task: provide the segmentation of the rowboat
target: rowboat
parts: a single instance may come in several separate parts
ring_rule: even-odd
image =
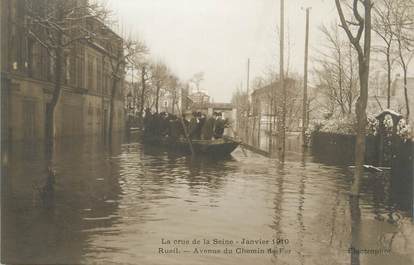
[[[205,155],[213,157],[222,157],[230,155],[239,145],[241,142],[230,137],[223,137],[225,138],[210,140],[191,140],[191,142],[195,155]],[[170,149],[178,152],[182,152],[187,154],[191,154],[191,149],[188,141],[182,138],[174,140],[167,137],[164,137],[149,135],[144,136],[144,143],[148,143],[148,144],[164,146]]]

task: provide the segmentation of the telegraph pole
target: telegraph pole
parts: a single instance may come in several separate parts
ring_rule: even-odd
[[[247,94],[249,94],[249,83],[250,67],[250,58],[248,58],[247,65]]]
[[[279,72],[280,80],[280,88],[283,94],[282,101],[282,115],[281,122],[277,123],[280,124],[278,142],[278,151],[281,156],[281,160],[284,160],[285,149],[286,123],[286,88],[284,82],[284,0],[280,0],[280,74]]]
[[[248,145],[249,137],[248,129],[249,125],[249,117],[250,109],[249,92],[249,84],[250,66],[250,58],[248,58],[247,63],[247,84],[246,82],[247,104],[246,121],[245,136],[246,142]]]
[[[308,124],[307,117],[308,108],[307,103],[308,99],[307,98],[307,93],[308,71],[308,53],[309,31],[309,13],[310,7],[309,7],[307,8],[306,9],[306,23],[305,44],[305,48],[304,69],[304,78],[303,99],[303,104],[302,109],[303,107],[302,122],[302,136],[303,146],[307,146],[306,137],[306,132]]]

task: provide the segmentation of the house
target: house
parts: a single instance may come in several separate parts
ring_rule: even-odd
[[[249,110],[249,117],[255,119],[260,119],[260,126],[266,128],[273,122],[272,120],[274,116],[281,116],[274,113],[282,111],[282,93],[279,80],[255,90],[254,90],[251,95],[251,110]],[[286,125],[289,131],[300,131],[302,124],[302,90],[301,81],[289,78],[285,80],[287,96],[286,94]]]
[[[404,81],[401,75],[397,74],[392,81],[391,85],[390,94],[390,108],[387,107],[387,81],[386,76],[376,75],[375,78],[376,82],[372,82],[370,87],[368,101],[367,109],[367,113],[372,114],[376,114],[380,112],[385,109],[391,109],[406,116],[406,106],[404,86]],[[409,123],[412,124],[414,123],[414,118],[413,114],[414,108],[414,77],[409,76],[407,79],[407,89],[408,105],[411,106],[410,110]]]
[[[54,68],[55,60],[40,43],[37,39],[28,34],[20,22],[27,19],[25,1],[11,0],[5,0],[0,2],[1,22],[1,80],[2,102],[2,138],[10,140],[37,139],[44,139],[46,135],[46,114],[50,104],[54,90]],[[88,42],[74,42],[64,53],[64,66],[62,80],[62,92],[55,111],[55,137],[65,136],[98,134],[105,134],[108,128],[109,120],[111,90],[113,82],[110,62],[115,54],[122,50],[124,40],[102,22],[95,19],[85,19],[83,23],[85,28],[92,32],[105,34],[105,38],[93,40]],[[114,105],[114,130],[120,130],[124,129],[125,117],[123,87],[123,82],[116,82],[117,86]],[[79,1],[69,0],[75,3],[79,4]],[[46,4],[40,0],[37,4]]]
[[[192,103],[199,106],[199,105],[208,104],[210,101],[210,96],[209,96],[205,93],[201,91],[196,91],[198,92],[192,93],[189,96],[190,100],[191,98]]]

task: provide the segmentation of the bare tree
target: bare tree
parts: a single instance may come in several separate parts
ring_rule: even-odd
[[[150,79],[149,73],[148,70],[148,63],[147,65],[146,63],[141,65],[141,86],[142,84],[140,99],[141,104],[140,107],[139,113],[139,117],[143,117],[142,116],[144,110],[145,102],[145,96],[147,93],[147,83]]]
[[[395,4],[395,0],[379,0],[374,6],[373,11],[374,9],[373,25],[372,29],[377,34],[382,41],[383,45],[379,45],[376,50],[384,55],[386,59],[387,83],[387,108],[390,108],[391,88],[391,78],[393,61],[392,54],[393,54],[392,47],[394,39],[393,22],[394,18],[392,12]]]
[[[143,52],[134,55],[131,60],[132,67],[133,67],[139,71],[140,75],[140,80],[141,88],[139,92],[139,103],[140,105],[138,113],[139,118],[141,119],[144,111],[146,100],[146,95],[149,93],[147,87],[148,89],[147,82],[151,79],[150,75],[151,73],[149,70],[149,60],[146,55],[147,55],[149,51],[148,49]]]
[[[337,11],[341,22],[341,26],[344,30],[348,37],[350,42],[354,47],[358,55],[359,79],[360,92],[356,104],[357,130],[355,149],[355,168],[354,179],[351,192],[355,195],[359,194],[359,185],[360,179],[363,173],[363,167],[365,156],[365,141],[367,117],[366,112],[367,103],[368,99],[370,59],[371,43],[371,18],[372,4],[371,0],[353,0],[352,8],[352,19],[348,21],[345,17],[341,2],[340,0],[335,0]],[[364,13],[364,17],[360,13],[360,5],[362,5]],[[355,25],[357,31],[353,32],[350,27]],[[364,37],[361,45],[361,39],[363,34]]]
[[[317,66],[315,70],[319,83],[319,87],[329,100],[329,105],[334,106],[333,110],[335,110],[335,106],[340,106],[340,113],[342,117],[352,113],[352,106],[356,99],[358,93],[357,90],[358,86],[354,71],[356,60],[356,55],[355,51],[352,47],[341,35],[337,26],[333,25],[329,28],[322,26],[321,31],[325,37],[326,40],[323,51],[320,51],[317,59],[315,59]]]
[[[115,107],[115,103],[116,99],[123,96],[121,91],[122,83],[123,78],[126,65],[134,63],[133,58],[140,54],[146,54],[148,50],[146,46],[143,42],[135,40],[129,39],[123,39],[119,37],[117,41],[111,41],[107,46],[106,50],[105,50],[111,66],[111,73],[112,79],[110,99],[109,125],[108,132],[108,139],[111,140],[112,138],[114,125]]]
[[[60,100],[64,78],[63,70],[67,65],[66,56],[69,50],[74,48],[78,44],[84,42],[91,42],[96,38],[96,34],[90,30],[90,26],[105,19],[108,13],[103,7],[96,4],[89,4],[88,1],[62,0],[50,0],[32,1],[28,0],[24,2],[26,14],[26,19],[24,22],[24,26],[30,39],[39,44],[46,50],[52,60],[51,67],[53,70],[53,80],[54,86],[51,99],[46,111],[46,138],[50,148],[53,146],[53,140],[55,136],[55,117],[56,107]]]
[[[399,63],[402,69],[403,73],[403,77],[404,95],[406,106],[406,120],[409,121],[410,111],[408,94],[407,85],[407,81],[408,67],[414,55],[414,20],[413,16],[414,12],[414,6],[412,1],[399,0],[395,0],[396,4],[393,9],[394,26],[393,29],[397,44],[397,55],[399,59]]]
[[[204,72],[199,72],[195,74],[194,74],[190,81],[191,82],[195,84],[196,85],[197,91],[198,93],[200,90],[200,84],[202,80],[203,82],[204,78]]]
[[[168,83],[168,79],[170,74],[170,72],[168,68],[163,62],[159,61],[157,63],[153,63],[151,66],[151,77],[152,83],[155,89],[155,106],[156,112],[159,112],[159,103],[161,90],[165,88],[166,84]]]
[[[177,103],[177,97],[179,86],[179,78],[174,75],[170,75],[169,80],[168,88],[167,88],[172,98],[172,100],[171,113],[174,114],[175,112],[175,107]]]

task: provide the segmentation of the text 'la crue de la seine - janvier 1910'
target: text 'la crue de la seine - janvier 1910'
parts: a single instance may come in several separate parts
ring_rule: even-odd
[[[289,243],[289,239],[284,238],[262,239],[263,238],[255,239],[242,238],[239,240],[221,239],[215,238],[209,239],[205,238],[188,240],[176,239],[167,239],[161,238],[161,245],[158,249],[158,254],[269,254],[278,255],[289,254],[292,252],[288,247]]]

